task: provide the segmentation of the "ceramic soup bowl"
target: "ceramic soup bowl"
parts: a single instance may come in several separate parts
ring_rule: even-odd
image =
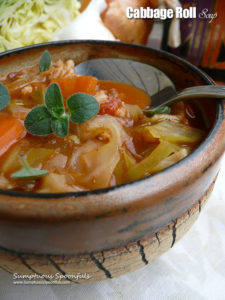
[[[84,282],[97,281],[115,277],[144,266],[173,246],[178,239],[188,230],[198,216],[213,186],[220,168],[221,157],[225,148],[225,127],[223,101],[205,99],[200,101],[202,112],[209,122],[210,126],[207,136],[200,146],[184,159],[172,166],[160,172],[134,182],[99,190],[58,194],[37,194],[0,190],[0,267],[8,272],[22,274],[52,274],[61,274],[62,280],[73,282]],[[126,58],[151,65],[165,72],[175,84],[177,90],[196,85],[214,84],[208,76],[189,63],[168,53],[144,47],[114,42],[86,41],[71,41],[42,44],[15,50],[0,54],[0,74],[30,66],[38,62],[44,49],[48,49],[53,61],[70,59],[74,60],[75,64],[94,58]]]

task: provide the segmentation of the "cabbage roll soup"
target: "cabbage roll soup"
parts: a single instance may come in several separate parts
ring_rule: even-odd
[[[90,76],[80,76],[74,73],[74,64],[72,60],[52,62],[49,52],[45,51],[42,55],[38,64],[34,66],[5,74],[0,79],[0,189],[44,193],[57,193],[99,189],[134,181],[158,172],[174,164],[192,152],[204,138],[206,133],[201,121],[200,112],[192,105],[180,102],[170,107],[164,107],[157,111],[150,107],[151,99],[144,91],[130,85],[117,82],[102,81]]]

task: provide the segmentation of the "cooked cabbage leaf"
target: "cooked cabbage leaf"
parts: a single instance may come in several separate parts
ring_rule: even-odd
[[[152,170],[162,161],[168,157],[172,154],[182,149],[180,147],[174,144],[165,141],[161,141],[157,147],[152,151],[150,155],[149,155],[138,163],[131,167],[128,171],[127,175],[129,180],[132,181],[137,180],[146,176],[147,176],[152,173]]]
[[[119,184],[125,183],[128,181],[127,177],[127,173],[128,169],[129,169],[136,164],[136,160],[135,159],[127,149],[123,148],[120,151],[120,159],[114,171],[114,174],[116,178],[116,183]]]
[[[146,126],[144,129],[144,134],[145,140],[150,142],[155,140],[156,139],[160,139],[165,140],[169,142],[178,144],[189,143],[193,143],[200,142],[203,138],[205,135],[204,131],[183,124],[175,123],[171,121],[162,121],[164,122],[159,122],[158,124],[150,126]]]
[[[0,3],[0,52],[15,48],[33,44],[46,42],[51,40],[54,33],[70,23],[79,15],[80,2],[77,0],[28,0],[2,0]]]
[[[158,172],[162,170],[171,166],[179,161],[185,157],[189,154],[188,150],[184,148],[181,148],[179,151],[174,153],[158,163],[156,166],[151,169],[151,174]]]

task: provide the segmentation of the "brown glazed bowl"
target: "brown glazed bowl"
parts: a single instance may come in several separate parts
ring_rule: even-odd
[[[8,272],[24,274],[49,275],[61,274],[61,280],[68,282],[84,283],[116,277],[146,265],[161,254],[173,246],[176,241],[188,230],[197,217],[211,190],[220,168],[221,157],[225,149],[225,127],[223,101],[216,101],[205,99],[201,102],[204,115],[209,121],[210,127],[207,137],[198,148],[187,157],[173,166],[156,174],[137,181],[119,186],[99,190],[59,194],[37,194],[0,190],[0,267]],[[178,90],[191,86],[198,85],[213,84],[212,80],[205,74],[189,63],[173,55],[141,46],[125,44],[117,42],[89,41],[69,41],[37,45],[0,54],[0,74],[32,65],[38,62],[44,49],[48,49],[53,61],[71,59],[77,63],[94,58],[126,58],[149,64],[165,72],[172,80]]]

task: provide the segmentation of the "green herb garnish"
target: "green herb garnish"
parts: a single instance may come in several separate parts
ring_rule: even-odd
[[[38,106],[37,106],[30,111],[27,115],[25,119],[24,124],[26,128],[31,134],[36,135],[47,135],[52,133],[53,131],[51,125],[51,123],[52,117],[46,106],[42,105]]]
[[[51,64],[51,58],[49,53],[48,50],[45,50],[42,55],[40,59],[39,67],[39,71],[41,72],[45,71],[49,69]]]
[[[28,114],[25,119],[24,123],[27,131],[34,135],[47,135],[54,132],[58,137],[64,137],[68,135],[69,129],[69,119],[71,118],[72,121],[79,124],[86,122],[97,114],[99,110],[99,105],[96,99],[88,94],[82,93],[78,93],[70,96],[67,103],[69,110],[66,114],[59,85],[56,83],[52,83],[48,88],[45,95],[45,105],[34,107]]]
[[[144,113],[150,114],[154,115],[152,114],[169,114],[171,112],[171,108],[168,106],[162,106],[160,107],[155,109],[147,110],[143,110]]]
[[[0,110],[2,110],[7,107],[10,101],[10,96],[8,90],[4,85],[0,83]]]
[[[48,88],[45,95],[45,103],[47,108],[53,117],[58,118],[62,116],[65,112],[64,103],[63,105],[63,100],[60,89],[59,85],[55,83],[52,83]]]
[[[53,118],[51,123],[52,129],[55,134],[60,137],[64,137],[68,135],[69,129],[69,115],[65,115],[56,119]]]
[[[67,104],[70,110],[71,114],[71,120],[76,123],[80,124],[86,122],[97,114],[99,110],[99,105],[95,98],[92,96],[88,94],[81,93],[77,93],[69,97]]]
[[[23,164],[23,168],[20,170],[16,172],[11,175],[12,178],[30,178],[43,176],[47,174],[48,174],[48,172],[47,170],[43,170],[35,169],[31,167],[30,166],[24,157],[21,157],[21,160]]]

